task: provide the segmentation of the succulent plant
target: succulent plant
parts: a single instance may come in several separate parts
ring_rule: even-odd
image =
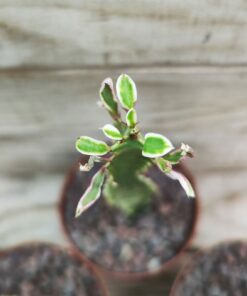
[[[173,170],[173,165],[178,164],[184,157],[193,157],[193,150],[187,145],[183,144],[176,150],[168,138],[162,135],[155,133],[148,133],[143,136],[140,131],[138,126],[137,113],[135,109],[135,105],[137,100],[137,90],[134,82],[127,74],[121,74],[117,80],[115,93],[112,79],[108,78],[103,81],[99,92],[101,103],[109,113],[113,120],[113,124],[106,124],[102,129],[105,136],[110,139],[112,143],[100,141],[87,136],[82,136],[77,139],[76,144],[76,149],[81,153],[89,156],[88,162],[80,166],[81,171],[88,171],[92,169],[95,162],[101,162],[102,164],[100,168],[93,177],[89,186],[79,201],[76,211],[76,218],[94,203],[103,195],[108,204],[119,209],[129,216],[133,215],[138,211],[149,203],[154,195],[159,189],[152,179],[145,174],[149,167],[155,165],[168,176],[173,179],[178,180],[188,196],[193,198],[195,195],[193,189],[187,178],[177,171]],[[119,108],[119,103],[125,113],[125,120],[123,120]]]

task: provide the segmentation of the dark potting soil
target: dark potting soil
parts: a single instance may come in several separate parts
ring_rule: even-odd
[[[96,169],[86,173],[80,172],[76,169],[71,176],[63,194],[65,202],[63,205],[65,213],[63,213],[67,229],[72,239],[83,254],[91,260],[104,268],[120,272],[135,272],[156,271],[166,262],[178,253],[191,233],[192,228],[195,218],[195,200],[188,198],[178,182],[171,179],[155,168],[150,169],[148,175],[159,185],[161,194],[153,196],[151,204],[132,218],[126,217],[122,212],[115,208],[109,207],[103,196],[89,209],[76,219],[74,217],[77,204],[81,196],[88,186],[90,180],[95,173]]]
[[[36,296],[42,296],[46,295],[53,296],[74,296],[78,295],[83,296],[102,296],[102,294],[96,280],[89,270],[80,262],[76,260],[67,253],[61,250],[57,247],[40,244],[32,244],[29,246],[22,246],[6,252],[0,257],[0,295],[13,295]]]
[[[185,268],[178,280],[173,296],[193,296],[191,295],[200,296],[247,296],[247,243],[235,242],[236,243],[222,244],[207,252],[201,253],[195,257],[192,264],[187,268]]]

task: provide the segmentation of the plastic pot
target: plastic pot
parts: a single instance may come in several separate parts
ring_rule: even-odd
[[[181,245],[174,256],[165,262],[157,269],[153,271],[127,272],[117,271],[113,268],[109,269],[99,264],[94,260],[90,258],[83,252],[80,249],[72,235],[66,221],[66,209],[70,201],[67,197],[67,192],[71,186],[78,172],[78,163],[76,163],[71,169],[68,173],[62,190],[61,197],[59,203],[59,212],[61,223],[63,230],[73,249],[82,259],[88,261],[93,265],[102,273],[107,277],[112,277],[123,280],[130,281],[134,281],[146,279],[164,273],[169,272],[167,273],[173,272],[178,269],[178,266],[180,266],[181,262],[184,262],[184,258],[183,253],[187,257],[186,253],[184,251],[188,249],[194,237],[196,228],[199,211],[199,201],[198,194],[194,178],[190,172],[184,164],[179,165],[176,169],[182,173],[188,178],[192,185],[196,193],[196,197],[193,202],[193,214],[191,226],[185,240]],[[82,158],[82,162],[86,162],[86,158]]]

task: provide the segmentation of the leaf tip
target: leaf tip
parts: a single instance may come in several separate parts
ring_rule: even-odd
[[[81,206],[78,204],[75,214],[75,218],[78,218],[82,213],[83,212]]]

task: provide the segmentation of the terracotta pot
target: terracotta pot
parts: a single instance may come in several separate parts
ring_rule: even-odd
[[[212,295],[209,291],[212,288],[210,284],[213,284],[214,288],[218,290],[217,295],[246,295],[247,291],[247,278],[242,275],[247,273],[247,241],[243,242],[239,241],[232,241],[221,243],[213,247],[198,251],[183,267],[177,275],[170,292],[170,296],[199,295]],[[237,289],[236,282],[240,283],[241,274],[242,276],[241,283]],[[234,286],[230,285],[234,277]],[[196,273],[196,277],[193,281],[193,277]],[[225,290],[221,293],[221,289]]]
[[[83,260],[81,256],[79,256],[77,252],[70,248],[71,249],[65,249],[57,245],[51,244],[52,243],[34,242],[30,242],[28,243],[22,244],[9,248],[0,251],[0,264],[4,257],[8,256],[12,256],[13,253],[17,254],[17,253],[21,254],[23,252],[29,252],[27,251],[33,248],[38,248],[40,247],[49,248],[53,251],[56,251],[61,254],[61,252],[68,255],[78,262],[78,263],[83,265],[89,273],[90,274],[95,278],[96,282],[96,287],[98,287],[100,292],[102,296],[107,296],[109,295],[107,289],[105,285],[94,266],[87,260]],[[1,286],[0,287],[0,291],[2,291]]]
[[[188,169],[185,164],[180,164],[176,169],[185,175],[191,183],[196,193],[194,212],[193,223],[188,236],[179,250],[176,255],[166,262],[157,270],[153,272],[149,271],[141,272],[120,272],[108,269],[105,268],[87,258],[83,252],[79,249],[72,237],[66,224],[64,215],[66,206],[66,191],[78,170],[78,161],[71,169],[68,173],[62,190],[61,197],[59,202],[58,207],[62,228],[64,232],[66,237],[69,241],[73,250],[84,260],[89,262],[93,265],[107,278],[112,278],[129,281],[137,281],[154,277],[162,273],[172,273],[176,272],[184,261],[187,260],[187,255],[184,251],[190,246],[195,234],[199,211],[199,200],[198,193],[194,178]],[[85,157],[82,162],[85,162]]]

